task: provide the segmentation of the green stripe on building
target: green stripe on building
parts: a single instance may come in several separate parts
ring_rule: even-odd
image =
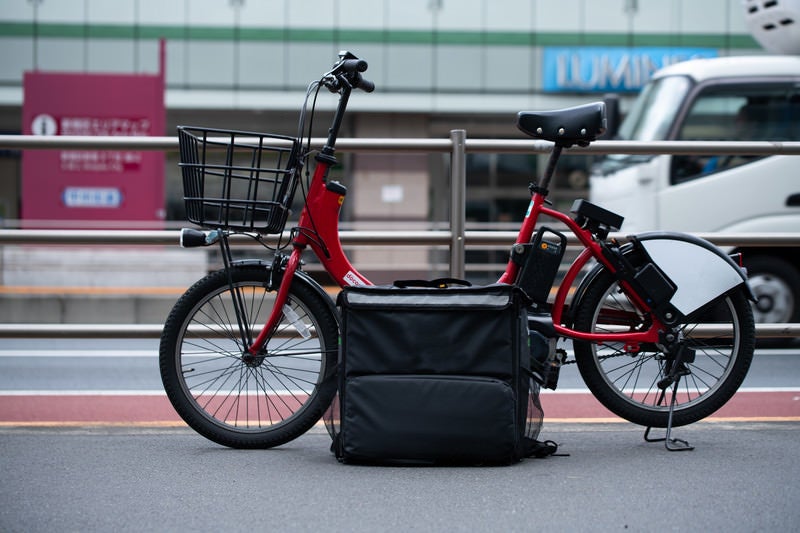
[[[323,43],[344,42],[379,44],[452,45],[461,46],[677,46],[734,49],[759,49],[759,45],[751,36],[744,34],[676,34],[638,33],[630,34],[589,32],[585,33],[567,32],[506,32],[454,31],[329,29],[228,27],[88,24],[70,24],[15,22],[0,22],[0,38],[27,37],[79,39],[152,39],[216,41],[279,42]]]

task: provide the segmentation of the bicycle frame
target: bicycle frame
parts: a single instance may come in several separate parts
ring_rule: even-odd
[[[343,250],[339,236],[339,215],[346,193],[345,187],[336,182],[328,182],[327,178],[330,168],[337,162],[333,156],[336,138],[352,87],[343,88],[326,145],[316,159],[316,164],[307,195],[305,204],[294,232],[293,249],[284,267],[281,284],[270,316],[248,351],[255,355],[261,350],[281,319],[292,278],[300,264],[303,253],[309,246],[326,270],[340,287],[373,284],[353,266]],[[575,330],[562,324],[570,287],[575,283],[581,271],[592,258],[613,273],[617,270],[604,256],[601,247],[590,230],[582,227],[570,217],[545,205],[548,184],[561,150],[561,146],[555,146],[539,187],[534,187],[528,210],[515,243],[530,243],[540,216],[549,217],[563,223],[577,238],[584,249],[572,263],[556,293],[551,313],[553,324],[558,335],[572,339],[594,342],[614,342],[623,344],[632,352],[638,351],[639,343],[655,343],[659,341],[659,333],[667,329],[656,317],[652,317],[652,323],[646,331],[589,333]],[[647,314],[650,308],[629,285],[622,281],[620,285],[640,313]],[[497,283],[513,284],[520,267],[509,258],[505,271]]]
[[[329,406],[341,383],[336,378],[342,365],[336,342],[345,336],[335,304],[320,285],[301,270],[303,254],[310,248],[339,288],[373,284],[349,262],[339,238],[339,215],[348,190],[330,177],[338,134],[352,89],[371,92],[375,85],[361,76],[368,64],[345,50],[333,68],[308,87],[296,137],[206,128],[179,127],[186,206],[199,207],[186,217],[206,230],[182,229],[181,244],[186,247],[219,245],[225,268],[206,274],[179,299],[166,320],[159,347],[159,364],[165,391],[175,409],[192,428],[215,442],[232,447],[271,447],[281,445],[310,429]],[[560,365],[575,362],[588,388],[603,405],[622,418],[647,427],[645,440],[663,440],[670,451],[692,449],[684,440],[671,438],[671,428],[706,418],[731,398],[743,381],[752,359],[755,337],[745,273],[720,248],[692,235],[669,232],[640,233],[619,242],[608,234],[621,228],[623,217],[584,200],[576,201],[569,213],[558,212],[547,203],[548,189],[563,148],[592,143],[605,129],[605,106],[600,101],[558,110],[518,112],[516,126],[528,136],[554,144],[541,178],[528,186],[531,198],[499,282],[531,296],[526,310],[529,356],[519,360],[520,368],[543,387],[556,389]],[[268,248],[260,236],[283,232],[298,184],[305,202],[288,241],[281,240],[272,262],[259,259],[233,260],[228,238],[235,233],[249,235]],[[340,97],[323,149],[312,154],[308,143],[316,99],[323,87]],[[551,289],[570,231],[582,248],[551,297]],[[574,361],[556,341],[573,338]],[[666,427],[665,439],[649,438],[651,427]],[[226,148],[218,163],[206,148]],[[224,133],[226,142],[209,141],[207,134]],[[281,145],[263,144],[264,139],[281,139]]]

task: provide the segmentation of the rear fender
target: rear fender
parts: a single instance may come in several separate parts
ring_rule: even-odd
[[[651,232],[638,235],[636,237],[652,260],[676,286],[677,290],[669,302],[680,312],[687,315],[742,284],[747,288],[748,296],[754,300],[747,286],[746,272],[721,250],[710,242],[688,234],[665,232]]]
[[[635,236],[650,258],[677,288],[669,301],[672,307],[685,316],[725,293],[743,284],[751,301],[756,301],[747,285],[746,273],[731,258],[710,242],[688,234],[668,232],[649,232]],[[568,317],[569,326],[574,325],[574,313],[581,305],[587,289],[603,270],[604,266],[597,264],[584,277],[576,290]],[[620,250],[626,258],[632,258],[636,252],[634,244],[628,242]]]

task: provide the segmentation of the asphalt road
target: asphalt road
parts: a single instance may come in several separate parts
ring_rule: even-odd
[[[696,447],[695,451],[670,453],[658,444],[644,443],[640,428],[626,424],[546,424],[543,435],[559,442],[566,456],[530,459],[509,467],[370,467],[339,464],[328,450],[329,437],[318,429],[283,447],[262,452],[223,449],[185,429],[103,428],[0,428],[0,530],[5,532],[76,531],[326,531],[330,532],[435,531],[726,531],[797,531],[800,521],[799,423],[740,423],[702,422],[680,430]]]
[[[172,422],[162,427],[114,420],[81,422],[75,417],[34,424],[0,420],[0,532],[103,531],[437,531],[800,531],[800,461],[800,359],[796,350],[759,352],[744,386],[752,395],[780,389],[786,416],[770,416],[776,406],[769,403],[741,421],[737,411],[674,431],[696,447],[694,451],[670,453],[660,444],[643,442],[643,428],[626,423],[575,422],[547,411],[541,437],[559,442],[563,456],[527,460],[509,467],[368,467],[339,464],[329,451],[330,439],[321,427],[283,447],[262,452],[225,449]],[[154,349],[148,343],[67,342],[58,344],[12,341],[0,347],[0,400],[5,404],[42,395],[48,403],[64,404],[76,393],[93,392],[92,405],[109,403],[117,391],[137,393],[129,400],[134,404],[161,392]],[[566,369],[559,388],[578,391],[582,386],[573,368]]]

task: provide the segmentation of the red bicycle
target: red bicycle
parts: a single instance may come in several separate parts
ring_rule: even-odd
[[[352,90],[373,91],[374,85],[362,77],[368,63],[344,51],[333,68],[310,86],[300,116],[298,137],[204,128],[179,127],[180,155],[188,220],[206,229],[182,230],[183,247],[219,245],[225,267],[199,280],[180,297],[165,323],[160,345],[160,370],[165,390],[175,409],[191,428],[213,441],[236,448],[267,448],[283,444],[306,432],[321,418],[336,392],[339,321],[335,302],[302,268],[302,255],[309,247],[339,286],[371,284],[347,259],[338,236],[338,216],[347,188],[327,176],[334,163],[337,137]],[[500,283],[519,285],[533,300],[529,312],[532,365],[541,384],[555,389],[559,365],[575,361],[586,384],[599,401],[617,415],[641,426],[666,428],[668,446],[688,448],[685,441],[670,438],[671,428],[704,419],[728,401],[742,383],[752,359],[755,337],[746,273],[730,258],[710,243],[689,235],[659,232],[629,236],[623,243],[607,236],[621,227],[622,217],[585,201],[575,201],[571,217],[547,207],[548,186],[563,148],[591,143],[605,128],[605,108],[601,102],[554,111],[518,113],[517,125],[525,134],[554,143],[545,172],[538,183],[529,185],[531,200]],[[269,248],[261,236],[283,232],[299,184],[303,194],[303,209],[288,241],[272,249],[273,259],[233,259],[230,236],[245,233]],[[309,141],[316,96],[323,87],[340,96],[324,148],[312,152]],[[547,300],[566,240],[559,230],[537,225],[544,216],[573,232],[583,249],[567,271],[551,303]],[[559,339],[572,339],[574,359],[556,344]],[[312,156],[317,166],[302,175]]]

